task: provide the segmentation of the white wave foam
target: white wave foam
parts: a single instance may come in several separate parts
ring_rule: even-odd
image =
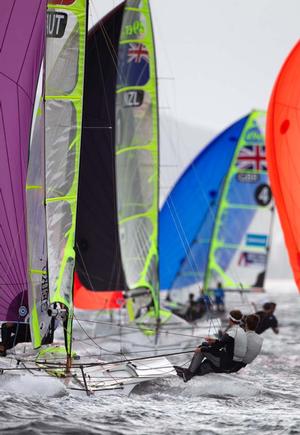
[[[4,391],[7,393],[14,393],[24,395],[29,397],[36,396],[56,397],[60,397],[66,394],[66,389],[64,385],[57,379],[49,377],[44,377],[36,376],[29,374],[22,375],[2,375],[1,378],[0,390]]]
[[[261,390],[260,386],[250,381],[243,379],[237,375],[219,374],[211,374],[200,377],[195,377],[187,383],[184,383],[180,378],[173,378],[157,380],[143,384],[133,391],[134,393],[140,395],[147,394],[154,395],[158,393],[163,395],[177,397],[177,396],[192,397],[205,396],[224,397],[228,396],[245,398],[257,395]]]
[[[235,375],[229,375],[214,374],[201,377],[196,377],[187,384],[185,388],[185,394],[193,396],[218,396],[222,397],[226,396],[249,397],[256,395],[259,391],[259,388],[253,384],[242,379]]]

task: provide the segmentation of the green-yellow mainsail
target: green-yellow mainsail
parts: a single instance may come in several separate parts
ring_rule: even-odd
[[[69,309],[69,318],[67,330],[67,349],[70,353],[73,304],[72,300],[73,274],[75,260],[74,241],[76,218],[78,180],[82,122],[84,68],[87,13],[87,0],[48,0],[45,69],[45,185],[46,225],[50,303],[60,302]],[[39,327],[39,316],[37,312],[32,326],[35,347],[39,344],[41,338],[35,337]]]
[[[153,313],[156,318],[160,317],[159,296],[158,261],[158,193],[159,171],[157,83],[154,42],[150,10],[148,0],[128,0],[125,7],[122,24],[118,58],[118,76],[116,106],[116,172],[119,231],[122,261],[128,289],[132,291],[138,291],[145,294],[150,293],[153,303]]]

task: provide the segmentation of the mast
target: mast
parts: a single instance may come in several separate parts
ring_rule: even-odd
[[[158,199],[159,163],[157,84],[153,32],[149,4],[148,0],[131,0],[126,2],[121,31],[118,60],[118,75],[116,109],[116,172],[119,233],[122,262],[129,293],[137,299],[144,298],[149,294],[148,309],[152,306],[153,315],[158,320],[160,316],[159,294],[158,259]]]
[[[48,4],[45,73],[45,133],[46,189],[46,213],[48,260],[50,299],[51,304],[59,303],[68,309],[68,315],[64,324],[66,349],[68,357],[67,368],[70,369],[70,360],[72,340],[73,302],[73,277],[75,261],[75,235],[79,168],[82,125],[84,70],[87,18],[87,0],[49,0]]]

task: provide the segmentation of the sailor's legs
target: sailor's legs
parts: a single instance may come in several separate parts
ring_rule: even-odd
[[[188,368],[189,371],[194,374],[198,371],[201,364],[205,356],[204,355],[202,352],[195,352],[192,359],[189,367]]]
[[[16,329],[17,329],[17,324],[9,323],[3,323],[1,329],[2,343],[1,343],[4,347],[6,349],[11,349],[14,345]]]
[[[1,329],[2,340],[1,344],[6,350],[13,348],[16,344],[31,341],[29,324],[21,323],[19,324],[15,323],[3,323]]]
[[[203,376],[207,374],[212,373],[216,371],[216,369],[212,363],[207,359],[204,359],[200,365],[197,371],[197,372],[194,373],[194,376]]]

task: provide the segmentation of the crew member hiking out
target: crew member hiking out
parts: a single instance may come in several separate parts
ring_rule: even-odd
[[[236,372],[247,365],[253,362],[256,357],[260,354],[262,347],[263,342],[263,338],[255,332],[256,329],[259,322],[259,318],[256,314],[252,314],[245,317],[245,329],[247,340],[247,350],[242,362],[240,363],[237,362],[232,372]]]
[[[279,334],[278,321],[276,317],[275,318],[274,312],[276,308],[276,304],[274,303],[268,302],[263,305],[263,311],[259,311],[255,313],[259,318],[259,322],[256,331],[257,334],[261,334],[267,330],[267,329],[271,328],[275,334]]]
[[[225,373],[236,371],[237,365],[240,369],[240,363],[242,363],[247,351],[247,339],[245,331],[239,326],[242,318],[242,313],[238,310],[232,310],[229,315],[229,327],[226,332],[219,340],[217,339],[207,338],[207,342],[202,343],[196,350],[188,369],[176,366],[174,366],[178,376],[182,377],[185,382],[189,381],[194,375],[202,376],[212,372]]]

